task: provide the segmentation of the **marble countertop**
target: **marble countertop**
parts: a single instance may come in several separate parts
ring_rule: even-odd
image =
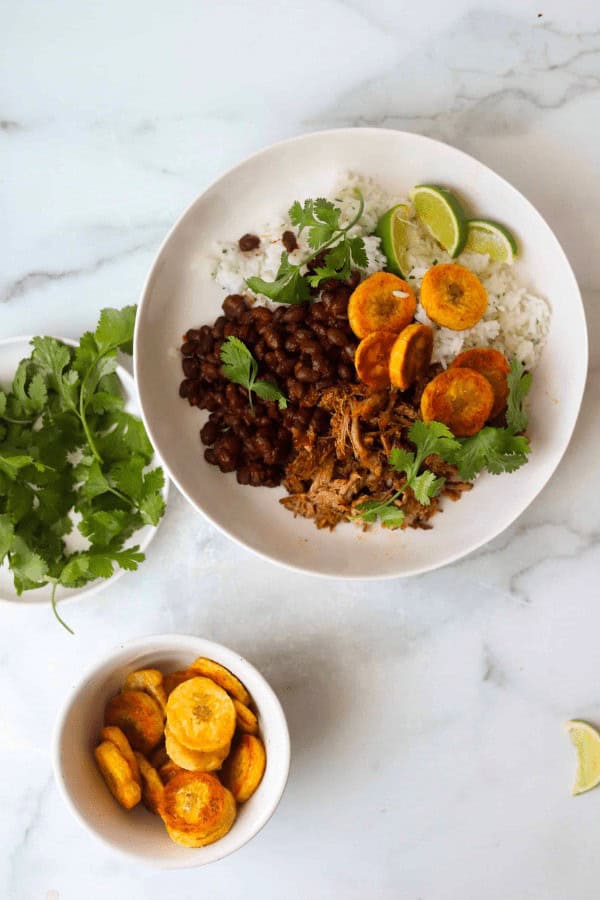
[[[348,125],[394,126],[443,139],[473,154],[515,184],[548,219],[571,259],[584,296],[592,342],[589,385],[572,444],[547,488],[513,526],[488,546],[457,564],[421,577],[378,584],[319,580],[280,570],[240,549],[196,515],[174,489],[165,521],[138,576],[126,576],[105,592],[65,607],[75,638],[60,630],[45,607],[1,605],[0,670],[0,895],[11,900],[262,898],[449,900],[596,900],[600,878],[600,791],[573,800],[569,794],[575,759],[560,723],[579,716],[600,724],[600,590],[599,421],[600,253],[600,7],[586,0],[429,3],[418,7],[403,0],[307,0],[297,3],[106,0],[101,4],[20,2],[3,5],[0,210],[4,220],[0,276],[0,337],[43,331],[74,337],[94,323],[100,307],[135,302],[160,240],[183,208],[220,172],[269,142],[309,130]],[[136,635],[165,631],[192,632],[233,646],[263,670],[279,694],[289,717],[293,751],[289,784],[278,812],[257,838],[233,857],[204,869],[162,873],[129,864],[94,842],[65,809],[50,772],[49,743],[56,710],[80,671],[112,645]]]

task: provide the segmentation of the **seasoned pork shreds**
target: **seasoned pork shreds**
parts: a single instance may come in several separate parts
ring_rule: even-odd
[[[357,505],[366,500],[386,500],[393,491],[403,488],[404,476],[388,467],[388,457],[393,446],[413,449],[407,439],[408,428],[419,417],[418,408],[419,385],[410,395],[392,390],[374,390],[362,384],[334,386],[323,392],[318,405],[331,415],[329,434],[305,442],[287,466],[283,483],[291,495],[279,501],[294,514],[315,520],[316,527],[333,529],[339,522],[353,519]],[[457,500],[463,491],[471,489],[471,483],[459,480],[456,468],[445,463],[438,457],[432,456],[426,461],[429,468],[446,479],[444,491],[427,506],[420,504],[409,490],[397,503],[405,512],[404,526],[430,528],[429,520],[440,508],[440,499],[444,494]]]

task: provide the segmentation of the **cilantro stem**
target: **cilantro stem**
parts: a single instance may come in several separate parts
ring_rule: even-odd
[[[359,200],[359,208],[357,213],[348,225],[341,229],[337,229],[330,239],[324,243],[311,255],[304,260],[300,265],[307,265],[338,240],[341,236],[345,234],[355,226],[363,214],[364,208],[364,199],[360,190],[356,189],[356,194]]]
[[[67,624],[62,618],[58,612],[57,607],[56,594],[56,590],[58,585],[58,581],[54,580],[52,589],[51,602],[53,613],[58,622],[72,635],[76,634]]]
[[[16,419],[5,415],[1,415],[0,418],[1,419],[12,424],[27,425],[32,424],[37,419]]]

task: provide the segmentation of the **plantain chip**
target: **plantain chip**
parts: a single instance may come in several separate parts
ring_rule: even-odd
[[[132,748],[147,755],[162,740],[164,719],[162,711],[156,701],[145,692],[126,690],[114,696],[106,706],[104,721],[105,725],[114,725],[120,728],[125,734]]]
[[[189,749],[179,742],[171,732],[168,724],[165,733],[167,754],[171,760],[183,769],[190,771],[203,771],[210,772],[221,768],[223,762],[230,750],[229,742],[217,751],[206,752]]]
[[[134,751],[122,730],[116,726],[106,726],[101,729],[100,736],[102,741],[111,741],[117,748],[129,764],[134,780],[141,784],[141,778],[139,768]]]
[[[225,667],[214,661],[203,657],[199,657],[191,664],[191,668],[198,674],[211,679],[233,697],[248,706],[252,703],[250,695],[245,687],[239,679]]]
[[[258,719],[254,712],[244,704],[233,698],[233,703],[236,714],[236,724],[238,729],[243,732],[251,734],[258,734]]]
[[[135,755],[141,775],[142,783],[142,801],[148,810],[156,814],[160,812],[163,794],[163,784],[156,769],[150,764],[142,754],[136,752]]]
[[[95,759],[103,778],[114,797],[123,807],[129,810],[138,804],[141,798],[141,789],[139,783],[133,779],[130,765],[114,743],[110,741],[103,741],[94,750]]]
[[[264,746],[260,738],[249,734],[242,734],[225,763],[222,772],[222,780],[226,787],[230,789],[237,803],[242,803],[249,799],[259,785],[264,773],[266,765],[266,755]]]
[[[187,770],[185,770],[174,762],[169,759],[167,762],[162,764],[158,771],[161,781],[165,784],[176,775]]]
[[[165,785],[161,810],[161,815],[170,836],[179,844],[189,847],[199,847],[212,843],[225,835],[232,826],[236,815],[236,804],[232,795],[212,774],[197,772],[185,772],[175,776]]]
[[[169,731],[184,747],[205,752],[218,751],[230,742],[235,729],[236,715],[232,700],[223,688],[209,678],[198,676],[183,682],[170,693],[167,703],[167,723]]]
[[[156,700],[164,714],[166,706],[166,693],[163,684],[163,675],[161,671],[157,669],[144,669],[132,672],[127,675],[123,686],[123,690],[132,690],[143,691],[147,693]]]

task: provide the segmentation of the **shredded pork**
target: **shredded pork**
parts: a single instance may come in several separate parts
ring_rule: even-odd
[[[404,476],[389,467],[388,458],[392,447],[413,448],[407,437],[408,429],[419,416],[418,408],[423,385],[417,385],[410,396],[394,390],[375,390],[361,384],[342,384],[326,389],[319,400],[319,406],[331,415],[330,427],[325,437],[315,434],[305,437],[287,466],[283,483],[290,495],[279,501],[294,514],[314,520],[317,527],[333,529],[340,522],[356,518],[356,507],[366,500],[386,500],[406,483]],[[418,502],[409,489],[395,502],[405,512],[404,527],[431,528],[430,520],[440,509],[442,495],[457,500],[472,485],[459,479],[456,468],[445,463],[438,456],[430,456],[426,461],[428,468],[446,479],[443,491],[426,506]],[[433,376],[429,373],[423,384]]]

